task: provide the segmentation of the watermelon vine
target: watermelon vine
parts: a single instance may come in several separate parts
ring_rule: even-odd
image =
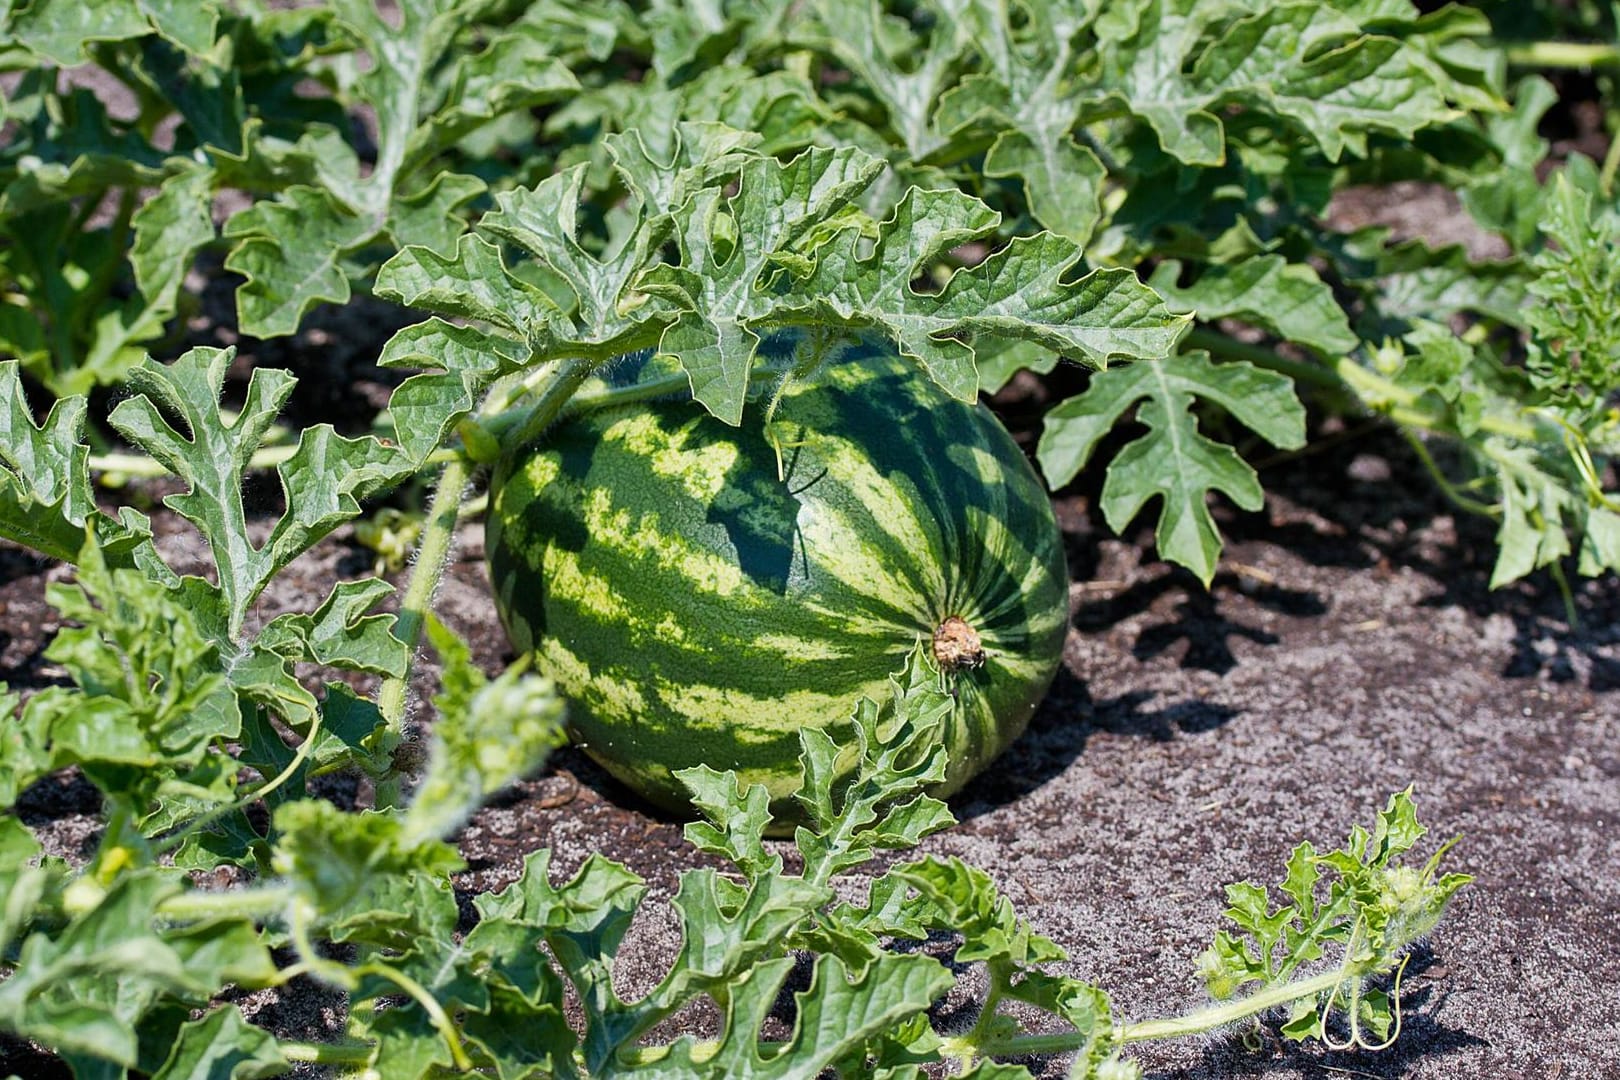
[[[936,418],[972,416],[979,393],[1068,362],[1086,375],[1044,414],[1037,458],[1049,488],[1100,471],[1099,510],[1115,531],[1150,520],[1161,555],[1209,583],[1223,552],[1212,498],[1252,512],[1265,497],[1250,452],[1305,447],[1310,407],[1392,424],[1456,505],[1497,522],[1493,582],[1620,571],[1620,344],[1613,326],[1619,157],[1552,156],[1536,125],[1557,95],[1535,68],[1617,64],[1614,47],[1582,40],[1506,45],[1507,13],[1380,2],[869,3],[864,0],[735,4],[333,0],[322,4],[25,0],[0,6],[6,129],[0,167],[0,537],[74,569],[47,597],[66,623],[47,650],[59,683],[0,693],[0,1031],[40,1047],[78,1077],[270,1077],[302,1064],[366,1076],[921,1076],[926,1065],[988,1080],[1029,1075],[1006,1059],[1066,1054],[1073,1078],[1134,1076],[1130,1044],[1248,1025],[1280,1010],[1285,1037],[1380,1048],[1399,1033],[1403,960],[1469,878],[1413,854],[1424,833],[1407,790],[1333,852],[1295,846],[1279,886],[1231,885],[1228,922],[1196,964],[1214,1003],[1180,1018],[1130,1021],[1101,988],[1054,971],[1065,951],[1020,920],[988,872],[953,859],[889,860],[952,823],[939,794],[963,780],[944,748],[970,686],[1007,665],[993,618],[941,607],[837,694],[837,714],[776,739],[791,781],[661,757],[658,779],[699,814],[686,837],[726,869],[688,869],[670,906],[686,942],[652,992],[632,1002],[615,992],[611,965],[647,894],[644,881],[601,857],[559,882],[539,851],[509,888],[458,904],[454,836],[476,806],[539,765],[564,736],[568,705],[528,657],[490,678],[434,610],[468,495],[491,474],[494,533],[560,493],[531,478],[521,507],[502,502],[545,434],[681,402],[687,421],[736,429],[817,415],[809,404],[877,355],[910,380],[870,390],[883,420],[907,393],[930,394]],[[373,432],[283,428],[298,379],[191,338],[197,272],[229,274],[236,332],[262,340],[295,333],[314,309],[364,296],[411,312],[377,362],[400,377]],[[297,558],[424,474],[436,476],[401,594],[378,574],[347,577],[293,610],[266,616],[259,603]],[[1333,221],[1336,194],[1392,180],[1443,187],[1494,242],[1497,257]],[[102,832],[82,858],[52,855],[15,809],[25,792],[71,768],[99,793]],[[248,1021],[241,994],[290,991],[302,979],[346,994],[341,1039],[310,1043]],[[929,1009],[975,964],[988,987],[967,1030],[936,1031]],[[1612,17],[1526,4],[1557,37],[1613,37]],[[706,998],[722,1013],[715,1037],[649,1041],[684,1008]],[[188,559],[155,535],[140,493],[156,496],[195,531]],[[1022,629],[1061,648],[1063,596],[1042,595]],[[318,795],[329,775],[361,777],[374,803],[349,813]],[[800,957],[810,965],[785,1027],[765,1024]],[[773,436],[750,468],[781,481],[792,440]],[[437,696],[415,694],[423,638],[440,661]],[[976,752],[991,756],[1027,719],[1031,698]],[[1019,594],[1063,592],[1048,551],[1043,568]],[[248,477],[274,489],[274,513],[250,512]],[[538,615],[507,615],[535,646]]]

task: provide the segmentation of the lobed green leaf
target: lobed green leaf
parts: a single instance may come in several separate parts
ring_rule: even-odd
[[[1048,233],[1016,240],[978,265],[956,271],[939,292],[917,292],[909,284],[946,249],[986,234],[996,223],[995,216],[975,200],[957,193],[911,190],[880,228],[878,239],[863,256],[861,232],[844,228],[816,251],[816,268],[802,285],[818,306],[856,326],[873,328],[922,363],[933,379],[956,396],[970,400],[979,389],[970,342],[978,336],[1027,342],[1100,368],[1115,358],[1148,359],[1167,356],[1186,329],[1187,321],[1170,313],[1156,294],[1124,270],[1096,270],[1074,281],[1070,277],[1082,254],[1073,241]]]
[[[412,471],[404,453],[369,437],[350,439],[337,435],[328,424],[305,429],[292,457],[278,467],[286,508],[262,543],[252,541],[241,481],[250,458],[292,390],[293,378],[280,371],[260,368],[251,375],[242,412],[232,420],[221,413],[218,404],[232,350],[192,349],[168,367],[149,362],[130,377],[142,395],[122,400],[108,418],[115,428],[188,484],[185,493],[166,497],[165,503],[197,526],[208,543],[216,565],[229,638],[240,636],[249,607],[275,574],[338,525],[360,514],[359,500],[398,482]]]
[[[90,3],[61,0],[34,0],[12,18],[11,29],[24,44],[56,64],[66,67],[79,66],[86,58],[85,53],[93,43],[120,41],[156,33],[190,53],[203,53],[213,45],[219,16],[217,0],[100,0]]]
[[[1212,265],[1187,288],[1177,284],[1183,264],[1170,259],[1156,267],[1150,283],[1172,310],[1191,312],[1204,323],[1233,317],[1262,328],[1284,340],[1306,345],[1324,356],[1334,358],[1350,353],[1360,343],[1328,285],[1306,264],[1289,262],[1280,256],[1272,255],[1247,258],[1232,265]]]
[[[1149,431],[1128,444],[1110,463],[1102,494],[1102,509],[1110,527],[1120,532],[1154,498],[1163,501],[1155,536],[1162,556],[1188,567],[1207,584],[1213,577],[1221,540],[1206,501],[1211,490],[1224,493],[1243,509],[1259,510],[1263,496],[1256,474],[1230,447],[1203,436],[1191,409],[1198,397],[1213,402],[1276,447],[1292,449],[1305,445],[1304,411],[1286,377],[1243,362],[1215,364],[1203,353],[1184,353],[1173,358],[1095,373],[1087,390],[1048,412],[1039,447],[1039,460],[1051,486],[1064,485],[1085,467],[1097,445],[1132,405],[1142,402],[1136,417]]]
[[[150,546],[150,525],[145,516],[131,508],[123,508],[116,520],[96,510],[88,466],[89,451],[83,440],[87,401],[80,395],[55,401],[41,426],[35,425],[16,361],[0,361],[0,416],[6,421],[0,428],[0,536],[59,561],[72,562],[85,542],[87,528],[94,531],[105,558],[114,565],[159,564]]]
[[[276,1039],[264,1028],[247,1022],[236,1005],[225,1005],[181,1026],[167,1056],[158,1071],[152,1074],[152,1080],[257,1080],[281,1075],[289,1070],[290,1064],[281,1052]]]

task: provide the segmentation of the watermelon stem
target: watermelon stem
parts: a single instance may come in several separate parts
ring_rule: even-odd
[[[386,727],[374,737],[369,747],[379,767],[372,770],[376,780],[376,805],[378,809],[397,805],[400,794],[400,779],[394,767],[393,752],[402,743],[410,675],[422,629],[451,550],[463,495],[472,477],[472,464],[462,457],[445,465],[415,553],[413,571],[391,633],[408,647],[404,672],[385,680],[379,692],[378,706]]]
[[[945,618],[936,629],[932,638],[932,654],[937,664],[945,674],[949,675],[965,668],[977,668],[985,663],[986,657],[981,638],[974,628],[958,615]]]
[[[426,618],[449,559],[465,494],[476,467],[470,458],[460,455],[445,464],[415,554],[413,571],[391,633],[408,647],[404,672],[387,678],[379,691],[378,706],[386,726],[370,741],[378,810],[399,804],[402,780],[392,756],[403,741],[409,685],[417,647]],[[521,412],[521,419],[498,430],[492,423],[480,427],[499,436],[501,454],[512,453],[542,433],[557,417],[598,362],[595,358],[572,358],[531,373],[520,384],[493,389],[479,410],[480,420],[504,414],[525,394],[533,394],[532,404]]]
[[[559,421],[595,411],[667,398],[690,398],[690,378],[685,372],[656,377],[628,385],[583,389],[572,397],[558,416]],[[750,370],[750,385],[769,383],[780,376],[780,370],[762,363]],[[503,430],[499,425],[493,423],[486,425],[493,430]]]
[[[288,1061],[359,1069],[369,1065],[376,1055],[377,1048],[375,1043],[364,1041],[352,1041],[337,1043],[318,1043],[277,1041],[277,1049]]]
[[[565,359],[528,374],[521,382],[498,393],[492,392],[479,411],[485,429],[498,439],[500,456],[509,456],[537,439],[559,418],[565,405],[571,401],[590,372],[603,362],[600,357]]]

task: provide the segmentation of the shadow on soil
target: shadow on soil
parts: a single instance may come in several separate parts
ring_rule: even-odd
[[[1385,1052],[1371,1053],[1364,1051],[1325,1052],[1285,1042],[1271,1028],[1262,1032],[1263,1047],[1257,1052],[1234,1040],[1206,1047],[1197,1066],[1165,1071],[1149,1070],[1144,1075],[1152,1080],[1192,1080],[1203,1077],[1265,1076],[1270,1073],[1283,1071],[1312,1080],[1341,1080],[1348,1076],[1395,1080],[1406,1077],[1419,1062],[1439,1058],[1473,1046],[1485,1045],[1487,1040],[1438,1023],[1423,1014],[1406,1016],[1399,1043]],[[1427,990],[1409,996],[1408,1009],[1416,1009],[1431,996]]]
[[[1156,696],[1151,692],[1135,691],[1099,701],[1093,698],[1087,685],[1065,668],[1061,668],[1048,695],[1027,730],[998,761],[998,766],[981,774],[952,799],[952,810],[961,821],[975,818],[1010,803],[1055,779],[1083,754],[1091,735],[1098,732],[1134,736],[1164,743],[1181,735],[1203,734],[1218,729],[1240,714],[1242,710],[1192,697],[1156,708],[1144,707]]]
[[[1149,692],[1135,691],[1099,701],[1093,698],[1086,683],[1061,667],[1051,689],[1027,730],[999,760],[998,767],[980,775],[949,801],[958,820],[969,820],[1009,804],[1058,777],[1083,754],[1091,735],[1100,732],[1138,737],[1158,742],[1215,731],[1242,713],[1240,709],[1192,697],[1155,708],[1146,707],[1156,696]],[[565,768],[579,783],[613,806],[657,820],[677,823],[682,819],[643,800],[581,752],[569,746],[553,753],[547,772]],[[520,801],[524,796],[514,790],[507,798]]]
[[[1179,662],[1181,667],[1225,674],[1238,664],[1230,644],[1231,638],[1242,638],[1261,645],[1276,645],[1281,640],[1273,633],[1239,621],[1224,612],[1220,593],[1237,588],[1255,603],[1284,615],[1303,617],[1326,615],[1328,605],[1313,591],[1292,589],[1275,584],[1253,584],[1228,571],[1218,574],[1207,591],[1192,573],[1178,567],[1098,600],[1083,602],[1070,620],[1082,633],[1095,633],[1135,615],[1149,611],[1161,597],[1179,592],[1172,618],[1145,627],[1138,636],[1131,653],[1140,661],[1167,653],[1185,641],[1185,649]]]
[[[1221,524],[1229,539],[1277,543],[1317,566],[1365,566],[1381,563],[1422,573],[1438,587],[1421,605],[1432,608],[1459,607],[1476,616],[1505,615],[1514,625],[1514,651],[1500,673],[1507,678],[1545,677],[1560,682],[1584,681],[1594,693],[1620,688],[1620,661],[1603,654],[1620,641],[1620,589],[1612,578],[1580,579],[1570,564],[1568,597],[1551,571],[1543,570],[1496,590],[1489,585],[1497,548],[1495,521],[1456,511],[1438,492],[1409,446],[1391,431],[1379,427],[1358,438],[1318,444],[1320,452],[1286,458],[1263,472],[1267,490],[1320,517],[1328,529],[1271,524],[1259,515],[1236,516]],[[1451,535],[1444,543],[1435,542],[1434,533]]]
[[[0,1033],[0,1068],[6,1075],[37,1080],[74,1080],[74,1072],[64,1061],[29,1044]]]
[[[1620,689],[1620,582],[1612,578],[1582,579],[1568,566],[1569,597],[1547,569],[1498,590],[1489,586],[1496,550],[1495,521],[1455,511],[1429,480],[1423,465],[1395,432],[1375,427],[1318,432],[1307,451],[1259,463],[1270,506],[1285,513],[1236,513],[1218,501],[1213,508],[1228,548],[1228,560],[1207,591],[1190,572],[1177,568],[1139,578],[1120,592],[1081,602],[1072,622],[1083,632],[1098,632],[1151,610],[1164,611],[1168,594],[1180,593],[1171,618],[1141,629],[1131,651],[1140,660],[1185,647],[1180,666],[1225,674],[1236,664],[1229,642],[1236,637],[1267,646],[1278,644],[1276,636],[1242,621],[1236,596],[1289,617],[1323,617],[1330,607],[1321,595],[1234,573],[1231,553],[1245,544],[1280,547],[1314,567],[1356,570],[1379,566],[1418,573],[1432,582],[1435,590],[1419,603],[1434,609],[1457,607],[1479,617],[1498,615],[1510,619],[1514,628],[1512,653],[1501,669],[1502,676],[1582,683],[1595,693]],[[1063,493],[1071,508],[1065,527],[1071,573],[1076,582],[1095,581],[1102,567],[1101,543],[1113,535],[1098,509],[1102,476],[1094,469]],[[1141,549],[1140,566],[1150,567],[1157,559],[1148,521],[1142,520],[1122,538]]]
[[[50,560],[29,551],[8,546],[0,550],[0,586],[42,573],[51,565]]]

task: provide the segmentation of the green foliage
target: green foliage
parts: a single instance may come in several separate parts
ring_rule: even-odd
[[[99,1060],[130,1068],[139,1065],[139,1033],[136,1025],[162,1001],[201,1006],[221,985],[263,986],[273,981],[276,969],[268,951],[247,923],[234,918],[182,929],[159,930],[152,924],[160,902],[179,893],[179,884],[151,870],[124,876],[89,907],[53,931],[38,929],[21,940],[13,973],[0,987],[0,1023],[13,1032],[26,1033],[62,1051],[78,1072]]]
[[[233,216],[225,225],[224,235],[236,241],[224,265],[248,278],[237,294],[240,323],[245,331],[265,336],[292,333],[307,310],[317,301],[348,301],[353,260],[364,258],[362,249],[377,244],[421,244],[435,250],[451,247],[462,227],[457,212],[486,188],[479,178],[434,168],[444,151],[496,118],[558,99],[578,86],[571,75],[533,34],[506,33],[487,38],[479,49],[451,48],[458,38],[466,40],[478,23],[481,4],[451,0],[411,0],[398,7],[398,25],[391,25],[369,0],[347,0],[333,5],[337,31],[371,61],[367,67],[333,71],[334,90],[348,108],[367,107],[375,114],[375,158],[365,170],[357,150],[336,132],[314,128],[303,138],[317,184],[290,187],[274,202],[260,203]]]
[[[123,508],[116,520],[96,510],[88,465],[89,452],[82,440],[88,403],[81,396],[55,401],[42,426],[34,423],[16,361],[0,361],[0,406],[6,422],[0,432],[0,536],[61,561],[72,561],[83,543],[87,525],[95,531],[106,558],[116,561],[130,561],[138,549],[144,556],[149,550],[150,525],[146,518],[131,508]]]
[[[1543,204],[1542,230],[1551,244],[1531,261],[1537,275],[1526,290],[1540,301],[1527,313],[1532,342],[1526,364],[1533,384],[1561,405],[1601,411],[1620,390],[1620,327],[1604,315],[1604,306],[1620,286],[1620,213],[1613,205],[1603,206],[1563,175],[1557,177]]]
[[[1013,15],[1001,4],[925,4],[900,16],[866,3],[823,3],[787,35],[845,78],[818,85],[761,70],[752,101],[769,100],[775,113],[716,107],[716,99],[746,100],[734,73],[723,89],[691,68],[691,37],[643,36],[605,17],[586,53],[601,58],[607,43],[645,57],[661,78],[639,97],[606,80],[612,68],[575,64],[587,95],[562,115],[625,130],[603,141],[623,169],[652,117],[666,130],[719,117],[753,130],[780,160],[811,144],[854,146],[887,164],[852,200],[863,212],[816,231],[799,258],[778,257],[775,291],[756,288],[732,314],[711,310],[701,334],[688,314],[675,332],[702,398],[729,418],[739,409],[754,338],[740,331],[787,289],[799,304],[892,339],[955,393],[967,392],[975,366],[981,383],[997,386],[1020,365],[1047,371],[1058,356],[1098,366],[1113,358],[1165,357],[1181,335],[1173,324],[1132,324],[1137,294],[1103,295],[1104,272],[1074,291],[1075,266],[1154,266],[1153,286],[1177,309],[1211,328],[1235,321],[1322,359],[1308,371],[1279,356],[1268,363],[1299,387],[1329,386],[1333,408],[1349,399],[1386,412],[1415,437],[1453,439],[1480,468],[1471,507],[1532,522],[1541,558],[1505,557],[1496,579],[1507,581],[1581,544],[1587,573],[1605,569],[1607,517],[1578,511],[1613,499],[1600,485],[1610,441],[1580,430],[1567,451],[1559,423],[1523,422],[1525,410],[1549,408],[1509,385],[1500,395],[1515,453],[1539,464],[1502,475],[1503,451],[1436,411],[1395,406],[1368,372],[1391,339],[1460,311],[1519,330],[1525,287],[1560,274],[1522,260],[1480,265],[1459,251],[1435,252],[1369,230],[1343,238],[1320,224],[1334,190],[1362,179],[1424,179],[1455,185],[1480,219],[1531,255],[1543,245],[1529,205],[1543,152],[1533,123],[1548,104],[1540,81],[1508,85],[1487,48],[1488,21],[1460,8],[1422,16],[1403,5],[1240,5],[1149,0],[1120,7],[1047,5]],[[1188,455],[1162,425],[1110,469],[1117,490],[1162,491],[1168,476],[1182,481],[1157,509],[1162,554],[1207,576],[1220,547],[1206,512],[1208,453]],[[1043,328],[1046,308],[1021,306],[1042,279],[1024,266],[1050,265],[1060,294],[1092,311],[1083,327]],[[729,38],[710,22],[704,47],[728,51],[732,63],[768,67],[760,25],[737,16]],[[678,228],[679,260],[720,267],[737,230],[730,202],[702,236],[719,253],[707,256]],[[671,290],[680,270],[664,267],[648,278],[657,297],[712,310],[711,273]],[[1261,433],[1295,429],[1300,411],[1286,382],[1273,383]],[[1201,331],[1196,344],[1226,358],[1267,364],[1268,354]],[[578,197],[587,204],[617,193],[599,152]],[[1239,461],[1220,470],[1241,505],[1254,506],[1254,476]],[[1479,360],[1499,385],[1515,358],[1481,331],[1492,346]],[[1193,400],[1218,397],[1224,363],[1189,379]],[[940,196],[952,184],[1003,214]],[[653,318],[638,296],[618,308]],[[961,304],[948,320],[937,317],[944,299]],[[1113,415],[1114,425],[1136,418],[1135,404]],[[985,242],[991,258],[962,253]],[[961,261],[985,276],[962,278]],[[1526,519],[1527,496],[1541,508]]]
[[[633,873],[594,856],[566,884],[553,885],[546,851],[531,856],[514,885],[476,898],[477,925],[463,933],[449,875],[463,865],[443,838],[480,800],[537,766],[560,733],[561,708],[547,683],[513,670],[492,681],[472,667],[467,646],[435,623],[429,633],[444,663],[428,766],[405,809],[349,813],[314,797],[281,799],[267,835],[254,838],[262,879],[250,889],[211,894],[188,887],[185,871],[155,863],[172,839],[222,820],[217,803],[193,801],[143,816],[174,792],[196,791],[202,766],[227,756],[236,731],[209,722],[207,701],[232,702],[232,683],[222,674],[197,680],[216,650],[173,603],[176,591],[133,570],[104,571],[92,546],[81,557],[81,585],[52,593],[65,616],[83,624],[52,647],[78,687],[37,694],[24,709],[20,729],[36,730],[35,714],[73,718],[68,728],[47,727],[38,745],[75,758],[118,809],[97,858],[78,870],[44,859],[26,827],[0,818],[0,879],[7,885],[0,939],[10,976],[0,983],[0,1028],[51,1045],[81,1076],[132,1068],[160,1075],[279,1076],[292,1060],[325,1061],[412,1079],[473,1067],[516,1078],[539,1068],[558,1076],[820,1075],[912,1075],[923,1062],[956,1060],[968,1076],[1028,1076],[992,1057],[1076,1052],[1073,1076],[1126,1076],[1106,994],[1043,968],[1066,954],[1019,919],[985,871],[935,858],[899,865],[868,881],[862,899],[839,900],[830,885],[885,850],[908,848],[952,819],[923,789],[945,771],[940,729],[950,716],[950,697],[918,646],[883,704],[864,700],[854,715],[858,761],[841,784],[830,737],[813,729],[803,733],[807,825],[794,838],[802,870],[791,875],[767,844],[764,788],[741,789],[734,774],[696,768],[683,775],[706,819],[688,827],[689,839],[736,871],[687,870],[671,903],[684,943],[660,983],[634,1002],[615,992],[610,971],[646,891]],[[1301,958],[1346,944],[1347,980],[1388,968],[1412,938],[1428,933],[1462,876],[1435,877],[1438,854],[1419,872],[1396,862],[1422,836],[1406,796],[1397,797],[1372,834],[1357,829],[1345,851],[1320,858],[1348,882],[1323,903],[1337,920],[1318,919],[1288,939]],[[227,1006],[190,1014],[226,989],[281,985],[296,969],[349,993],[347,1041],[321,1047],[282,1041]],[[1065,1031],[1033,1034],[993,1003],[969,1033],[942,1038],[927,1023],[927,1011],[954,983],[951,967],[893,943],[932,936],[952,941],[954,965],[985,964],[993,1002],[1018,1001],[1054,1016]],[[724,1020],[716,1038],[647,1046],[645,1036],[700,996],[718,1003]],[[813,956],[807,988],[795,992],[790,1036],[771,1043],[760,1032],[800,954]],[[121,718],[84,746],[72,741],[89,715]],[[1252,960],[1255,950],[1223,934],[1210,954]],[[135,771],[117,739],[136,730],[147,733]],[[1296,902],[1307,891],[1295,855],[1286,889]],[[1285,962],[1258,975],[1273,989],[1292,972]],[[319,941],[345,944],[349,961],[331,960]],[[293,946],[290,957],[268,951],[277,936]],[[167,637],[149,633],[153,619],[177,629]],[[582,1011],[575,1027],[564,1005],[571,995]],[[1258,889],[1233,886],[1234,908]],[[1281,913],[1252,924],[1269,934]],[[27,753],[6,745],[8,765]]]
[[[368,0],[288,11],[245,5],[124,0],[93,5],[36,0],[11,17],[0,36],[25,72],[4,107],[17,132],[0,151],[0,280],[11,300],[0,307],[0,346],[54,393],[64,396],[120,381],[151,344],[172,338],[174,318],[196,307],[182,283],[201,252],[226,248],[225,266],[248,279],[237,291],[239,327],[255,336],[289,335],[314,303],[347,301],[356,282],[365,288],[382,257],[405,243],[453,247],[469,202],[485,191],[486,180],[452,168],[464,141],[578,89],[573,77],[534,29],[490,27],[483,0],[419,0],[401,5],[396,27]],[[89,61],[136,97],[135,116],[116,99],[65,81],[60,71]],[[360,135],[347,117],[362,109],[375,118],[375,131]],[[219,226],[216,200],[249,201]]]
[[[236,292],[241,329],[258,336],[291,333],[314,303],[346,301],[357,287],[474,325],[410,327],[384,361],[420,369],[394,397],[398,443],[419,462],[485,402],[488,386],[516,369],[571,355],[594,365],[648,347],[675,358],[697,399],[731,423],[741,415],[763,342],[784,330],[886,337],[958,397],[1066,359],[1088,365],[1173,358],[1190,317],[1199,348],[1280,371],[1256,431],[1271,441],[1297,426],[1299,388],[1384,412],[1415,438],[1456,442],[1465,473],[1440,479],[1503,524],[1499,584],[1577,552],[1582,573],[1613,570],[1612,347],[1586,312],[1600,310],[1614,259],[1609,184],[1578,158],[1543,198],[1546,147],[1535,128],[1554,96],[1538,76],[1510,84],[1491,35],[1527,32],[1511,12],[1298,2],[1246,6],[1221,0],[1136,0],[1120,5],[927,2],[897,10],[859,0],[802,5],[515,5],[472,0],[412,0],[389,22],[369,0],[283,11],[252,6],[34,2],[5,27],[24,73],[6,106],[19,135],[0,155],[1,348],[58,396],[121,380],[192,301],[182,282],[201,251],[218,251],[246,280]],[[1197,418],[1219,399],[1228,364],[1181,363],[1187,398],[1139,394],[1109,422],[1157,421],[1109,468],[1116,494],[1113,527],[1144,510],[1156,518],[1161,554],[1209,579],[1221,544],[1204,504],[1215,490],[1252,509],[1256,478]],[[1499,264],[1323,225],[1332,194],[1351,183],[1399,179],[1443,183],[1516,253]],[[1443,407],[1413,407],[1381,380],[1388,346],[1461,311],[1479,323],[1474,364],[1495,385],[1494,422],[1470,429],[1448,407],[1471,400],[1463,376],[1431,385]],[[87,60],[133,89],[141,108],[132,119],[55,71]],[[1216,332],[1236,322],[1310,358],[1309,369]],[[517,418],[460,429],[466,442],[534,434]],[[1089,405],[1059,402],[1049,426],[1068,429]],[[216,199],[239,191],[249,202],[216,226]],[[1511,335],[1532,335],[1525,385]],[[1544,323],[1524,323],[1527,291]],[[1082,454],[1055,462],[1060,484]],[[375,117],[363,135],[345,118]]]
[[[109,801],[109,827],[96,857],[77,872],[44,859],[28,831],[9,816],[0,823],[0,878],[8,885],[0,939],[9,976],[0,986],[0,1028],[50,1045],[82,1076],[117,1066],[162,1075],[279,1076],[289,1064],[275,1038],[227,1006],[190,1021],[189,1013],[230,987],[274,986],[291,976],[273,959],[258,921],[285,925],[311,973],[351,990],[362,1003],[383,992],[415,994],[428,1018],[423,1024],[441,1045],[442,1007],[491,1003],[483,976],[492,964],[522,968],[522,958],[497,958],[506,941],[494,920],[463,943],[453,937],[458,915],[447,875],[462,863],[442,840],[480,801],[539,765],[561,734],[561,706],[546,683],[514,671],[490,681],[467,664],[466,647],[441,628],[434,636],[447,661],[439,720],[418,794],[406,811],[349,813],[313,797],[286,798],[277,806],[269,836],[253,836],[266,878],[251,890],[211,894],[189,889],[185,871],[156,865],[156,854],[225,820],[233,792],[229,778],[251,755],[229,756],[240,729],[231,683],[214,668],[214,653],[167,587],[132,570],[104,571],[88,548],[79,585],[52,593],[63,615],[87,625],[61,634],[51,654],[69,670],[77,687],[48,690],[28,700],[19,719],[24,742],[5,746],[8,771],[35,753],[49,769],[76,762]],[[367,1053],[405,1053],[415,1028],[356,1010],[356,1029],[381,1031]],[[359,947],[362,961],[347,968],[307,951],[312,932]],[[8,807],[29,777],[8,777],[3,791]],[[522,992],[533,988],[520,971],[513,984]],[[193,845],[193,859],[219,846]]]
[[[1316,994],[1295,997],[1283,1033],[1293,1039],[1332,1039],[1328,1021],[1341,1009],[1353,1044],[1387,1044],[1398,1023],[1398,999],[1382,989],[1366,989],[1363,980],[1403,968],[1406,948],[1432,931],[1451,896],[1473,878],[1459,873],[1436,874],[1447,843],[1419,869],[1397,862],[1428,831],[1418,824],[1410,790],[1393,796],[1370,832],[1357,825],[1343,848],[1319,855],[1309,843],[1300,844],[1290,856],[1276,907],[1266,889],[1249,883],[1228,886],[1226,916],[1241,932],[1220,931],[1199,962],[1200,973],[1213,996],[1223,1001],[1252,986],[1256,994],[1289,982],[1302,966],[1322,959],[1328,944],[1343,950],[1330,986]]]
[[[879,223],[854,211],[850,202],[876,179],[882,164],[858,149],[804,152],[785,165],[741,147],[747,141],[688,126],[669,162],[651,161],[640,143],[610,142],[617,170],[637,198],[599,258],[583,251],[572,227],[584,173],[579,169],[503,196],[498,210],[479,225],[540,263],[545,276],[506,265],[497,247],[475,235],[462,241],[453,259],[412,247],[390,261],[378,275],[378,293],[438,314],[482,320],[502,336],[518,338],[537,356],[580,356],[598,362],[653,346],[685,370],[693,396],[726,422],[738,423],[763,337],[775,331],[867,332],[891,340],[959,398],[971,398],[978,385],[969,338],[1028,340],[1100,364],[1115,356],[1147,358],[1167,356],[1183,326],[1145,288],[1121,271],[1095,271],[1075,282],[1064,281],[1080,255],[1072,243],[1046,234],[1020,242],[977,266],[958,270],[939,293],[916,293],[908,283],[936,262],[947,248],[987,234],[996,216],[970,197],[912,190],[891,217]],[[455,355],[468,346],[419,333],[412,347],[431,357],[437,347]],[[641,192],[682,190],[686,198],[664,214]],[[660,243],[674,237],[679,263],[659,263]],[[512,345],[490,344],[489,354],[511,353]]]
[[[404,825],[408,837],[426,838],[451,834],[487,798],[537,769],[549,751],[562,741],[563,705],[549,681],[523,673],[523,662],[491,681],[472,665],[470,650],[454,633],[435,620],[429,623],[428,635],[443,664],[441,673],[442,693],[433,700],[442,719],[433,728],[432,752]]]

